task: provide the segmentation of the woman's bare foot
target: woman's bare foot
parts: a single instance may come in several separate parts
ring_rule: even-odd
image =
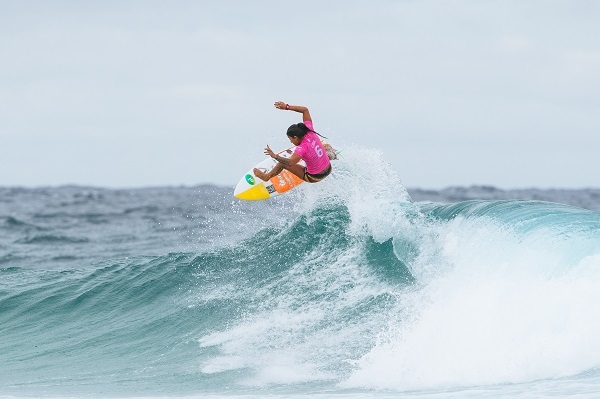
[[[253,171],[254,175],[260,179],[266,182],[269,180],[269,177],[267,173],[261,171],[257,168],[254,168]]]

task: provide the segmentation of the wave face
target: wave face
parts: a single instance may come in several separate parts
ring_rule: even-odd
[[[405,396],[447,393],[505,395],[522,386],[534,396],[550,392],[576,393],[595,392],[600,386],[600,245],[600,213],[553,202],[514,200],[472,200],[453,203],[413,202],[396,174],[377,152],[351,148],[337,165],[336,173],[318,185],[307,185],[270,203],[231,203],[229,190],[214,188],[117,191],[75,188],[46,189],[51,201],[30,190],[4,190],[0,216],[0,325],[0,394],[23,396],[122,395],[266,394],[365,393],[374,396],[400,392]]]

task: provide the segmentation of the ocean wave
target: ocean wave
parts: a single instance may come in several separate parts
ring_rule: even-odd
[[[318,185],[305,185],[267,205],[230,205],[233,212],[211,210],[193,220],[216,237],[236,237],[218,245],[200,245],[194,250],[143,256],[146,246],[136,245],[137,255],[107,256],[88,265],[65,268],[14,267],[9,261],[0,264],[0,298],[3,338],[0,342],[0,387],[4,394],[46,392],[60,395],[165,392],[170,394],[264,392],[373,392],[409,392],[563,379],[590,374],[600,366],[600,309],[600,213],[543,201],[472,200],[451,204],[413,201],[399,179],[377,152],[349,149],[336,167],[335,173]],[[162,226],[152,230],[150,247],[179,225],[161,218]],[[86,256],[75,251],[46,253],[73,261]],[[134,228],[120,233],[125,237],[136,237]],[[52,239],[40,247],[54,249]]]

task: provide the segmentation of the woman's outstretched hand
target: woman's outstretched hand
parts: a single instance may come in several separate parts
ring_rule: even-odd
[[[281,101],[278,101],[274,103],[274,106],[279,109],[284,110],[286,109],[286,103]]]
[[[264,150],[264,154],[270,156],[271,158],[275,158],[276,156],[276,154],[272,151],[268,145],[267,145],[265,149]]]

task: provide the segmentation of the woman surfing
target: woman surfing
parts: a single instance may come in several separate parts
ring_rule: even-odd
[[[270,172],[264,172],[256,168],[252,169],[255,176],[266,182],[286,169],[301,179],[309,183],[315,183],[321,181],[330,174],[332,169],[329,156],[317,133],[313,129],[312,120],[308,108],[304,106],[290,105],[282,101],[278,101],[273,104],[277,109],[294,111],[302,114],[303,123],[293,124],[287,130],[287,135],[291,143],[296,146],[292,155],[288,158],[278,155],[272,151],[267,144],[264,153],[277,161],[277,163]],[[299,164],[300,160],[304,160],[306,167]]]

